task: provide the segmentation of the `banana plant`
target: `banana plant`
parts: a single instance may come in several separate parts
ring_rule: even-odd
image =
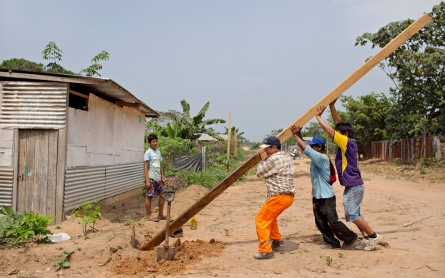
[[[190,104],[185,101],[187,100],[182,100],[181,104],[183,112],[182,113],[178,113],[171,110],[165,114],[173,121],[167,127],[172,136],[179,136],[185,139],[195,139],[201,135],[202,133],[206,133],[212,136],[216,134],[212,129],[206,126],[221,123],[227,122],[223,119],[212,119],[204,120],[205,115],[209,108],[211,102],[207,102],[195,116],[193,117],[190,116]]]

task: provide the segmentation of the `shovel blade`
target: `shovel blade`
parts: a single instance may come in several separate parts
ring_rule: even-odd
[[[166,246],[158,246],[157,253],[157,260],[158,262],[164,259],[172,261],[174,260],[174,257],[176,252],[176,248],[173,246],[166,248],[164,247]]]

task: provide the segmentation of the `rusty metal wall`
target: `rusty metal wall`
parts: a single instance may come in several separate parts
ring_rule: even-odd
[[[13,177],[14,169],[11,167],[0,166],[0,207],[3,206],[12,206],[13,184]]]
[[[28,82],[2,81],[2,92],[0,120],[0,128],[7,128],[36,129],[60,129],[65,127],[66,117],[66,107],[67,83],[49,82]]]
[[[65,172],[64,207],[64,211],[71,210],[81,205],[83,200],[92,202],[96,200],[98,201],[104,199],[135,189],[142,186],[144,181],[143,166],[143,162],[137,162],[135,163],[90,167],[81,167],[67,168]]]
[[[427,137],[413,138],[402,139],[399,143],[392,144],[388,141],[377,141],[369,142],[364,144],[363,159],[381,158],[382,160],[391,161],[399,158],[401,163],[408,163],[412,164],[416,163],[418,159],[427,158],[435,158],[442,159],[444,158],[442,154],[443,151],[442,142],[445,142],[445,136],[431,136]]]

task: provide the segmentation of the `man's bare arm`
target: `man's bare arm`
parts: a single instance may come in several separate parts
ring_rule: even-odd
[[[329,104],[330,109],[331,113],[331,115],[335,124],[337,124],[341,122],[341,119],[335,107],[335,104],[337,100],[336,98],[334,101]]]

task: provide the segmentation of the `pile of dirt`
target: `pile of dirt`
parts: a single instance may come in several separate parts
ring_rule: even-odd
[[[147,275],[151,273],[170,274],[174,274],[183,273],[192,268],[196,263],[204,258],[219,256],[224,248],[224,243],[213,239],[207,242],[201,240],[191,241],[186,241],[176,249],[175,259],[173,261],[163,260],[157,262],[157,250],[148,251],[142,254],[138,254],[135,256],[129,256],[118,261],[110,270],[114,271],[116,274],[125,275]]]

